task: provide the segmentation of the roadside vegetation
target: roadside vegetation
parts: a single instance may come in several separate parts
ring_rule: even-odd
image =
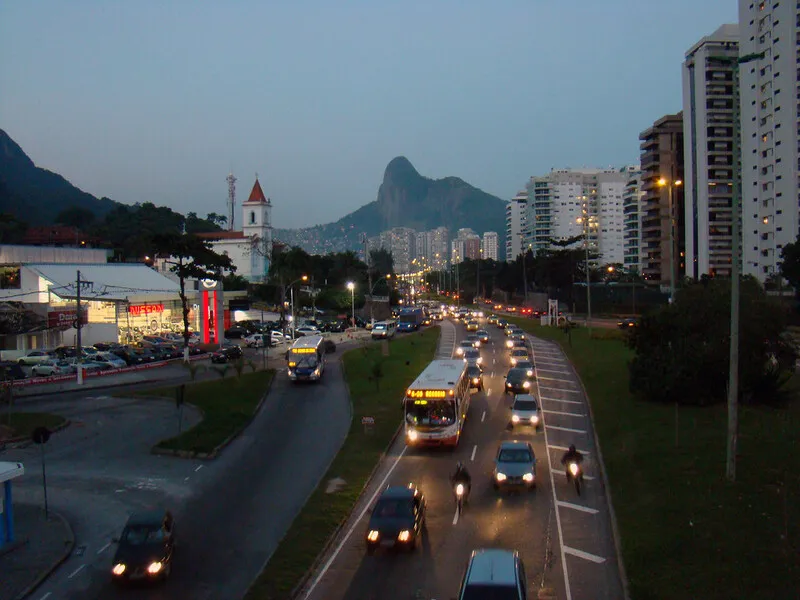
[[[439,335],[439,327],[432,327],[420,332],[397,337],[389,343],[389,356],[382,356],[381,344],[372,344],[348,351],[343,357],[346,380],[349,387],[353,410],[351,427],[345,442],[322,481],[298,515],[261,574],[246,596],[246,600],[282,600],[288,597],[302,579],[337,528],[350,514],[370,475],[401,424],[400,404],[406,388],[434,357]],[[338,477],[346,482],[338,492],[326,493],[327,481]],[[374,417],[375,424],[367,430],[361,423],[364,416]]]
[[[163,440],[156,445],[157,448],[198,453],[211,453],[228,439],[246,427],[252,418],[274,375],[274,370],[266,370],[230,378],[185,384],[184,402],[198,407],[203,413],[203,420],[192,428],[175,437]],[[136,396],[161,397],[176,401],[179,385],[136,392]]]
[[[40,412],[27,412],[7,411],[0,414],[0,441],[4,441],[10,439],[30,437],[34,429],[38,427],[45,427],[52,431],[58,427],[62,426],[66,421],[65,417],[55,414]]]
[[[725,479],[727,411],[723,401],[710,404],[665,402],[663,398],[639,399],[630,392],[629,363],[636,357],[619,330],[594,329],[591,340],[587,328],[573,329],[569,338],[564,330],[537,325],[529,320],[510,318],[538,337],[558,341],[578,371],[590,399],[620,531],[623,558],[630,585],[631,597],[636,600],[692,598],[719,599],[737,598],[766,599],[794,597],[800,581],[800,454],[796,451],[800,442],[800,375],[793,375],[769,405],[746,402],[741,405],[737,478],[734,484]],[[702,401],[717,400],[719,389],[705,387]],[[743,323],[755,315],[742,309]]]

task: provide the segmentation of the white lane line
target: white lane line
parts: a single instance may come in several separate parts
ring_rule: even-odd
[[[587,432],[586,430],[576,429],[550,425],[546,425],[546,427],[551,429],[573,433],[577,433],[586,434]]]
[[[562,549],[565,553],[599,564],[605,562],[606,560],[605,558],[572,548],[571,547],[563,546]]]
[[[47,593],[43,595],[40,599],[41,600],[46,600],[50,595],[51,597],[52,592],[47,592]]]
[[[459,513],[457,505],[456,508],[454,516],[452,523],[454,525],[456,525],[459,519]]]
[[[563,501],[558,501],[559,506],[592,514],[597,514],[599,511],[596,509],[591,508]]]
[[[560,366],[565,366],[568,364],[564,361],[547,361],[539,359],[537,359],[537,362],[544,364]]]
[[[475,445],[471,454],[471,461],[474,461],[475,459],[477,449],[477,445]]]
[[[537,372],[551,373],[564,374],[569,374],[569,370],[558,370],[554,369],[540,368],[542,367],[538,365],[536,366]]]
[[[558,388],[543,386],[539,386],[540,391],[542,389],[552,391],[564,392],[567,393],[580,394],[583,393],[579,390],[568,389]]]
[[[199,465],[195,468],[195,472],[197,472],[205,466],[203,465]]]
[[[77,575],[80,571],[84,569],[86,565],[82,563],[79,567],[68,576],[68,579],[71,579]]]
[[[576,385],[574,381],[570,379],[557,378],[551,377],[539,377],[539,379],[550,381],[555,381],[569,383]]]
[[[486,395],[489,396],[491,395],[491,388],[487,388]]]
[[[493,358],[493,364],[496,364],[496,360],[497,359]]]
[[[545,413],[561,415],[575,417],[584,417],[586,416],[582,414],[566,412],[549,410],[543,409],[544,414]]]
[[[483,411],[481,419],[481,422],[484,422],[486,414],[486,411]]]
[[[540,397],[541,400],[560,402],[565,403],[579,405],[583,405],[583,402],[577,401],[560,399],[556,398],[544,397]]]
[[[564,475],[566,478],[566,472],[563,470],[555,469],[551,469],[551,473],[556,473],[560,475]],[[589,480],[593,480],[596,478],[584,474],[584,479]]]
[[[563,446],[557,445],[548,445],[547,447],[551,449],[566,451],[568,450],[568,448]],[[589,455],[592,453],[588,451],[582,449],[578,451],[582,454]]]
[[[558,499],[556,495],[556,489],[550,452],[546,452],[547,456],[551,485],[551,490],[557,527],[558,539],[561,550],[562,567],[565,587],[566,600],[572,600],[567,563],[564,548],[564,541],[560,517],[560,512],[557,506]],[[546,427],[543,427],[545,446],[548,446],[548,438],[546,422],[543,415],[543,423]],[[539,388],[539,380],[537,377],[536,382],[539,397],[541,397],[541,388]],[[532,352],[535,363],[536,358],[534,349]]]
[[[190,478],[188,476],[184,478],[184,482],[188,482]]]
[[[327,572],[353,532],[375,501],[377,497],[384,489],[386,482],[409,447],[405,446],[389,469],[379,485],[377,486],[368,503],[367,502],[358,517],[322,568],[316,578],[311,585],[305,596],[306,600],[309,598],[316,587]]]
[[[104,552],[111,544],[110,542],[109,542],[99,549],[96,553],[98,555]]]

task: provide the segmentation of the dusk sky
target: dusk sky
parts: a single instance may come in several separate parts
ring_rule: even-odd
[[[621,166],[639,161],[638,134],[660,116],[681,110],[681,65],[686,49],[722,24],[737,22],[737,0],[473,0],[335,1],[125,2],[72,0],[1,3],[0,8],[0,124],[37,165],[57,172],[85,191],[126,203],[151,201],[181,211],[226,213],[227,175],[231,170],[238,178],[237,201],[245,200],[257,173],[273,205],[273,226],[300,227],[333,221],[375,199],[387,162],[404,154],[425,177],[456,176],[505,200],[513,196],[530,178],[555,168]]]

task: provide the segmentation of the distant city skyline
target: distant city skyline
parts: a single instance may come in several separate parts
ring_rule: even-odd
[[[556,168],[604,167],[634,163],[638,155],[637,135],[658,115],[677,112],[681,106],[681,60],[686,49],[723,23],[737,21],[735,0],[674,1],[667,12],[660,3],[617,0],[598,5],[587,0],[561,5],[515,1],[496,6],[476,1],[431,3],[412,1],[396,6],[363,2],[268,5],[252,1],[198,7],[180,1],[165,5],[86,2],[62,3],[44,0],[37,3],[3,3],[0,11],[0,124],[39,166],[57,172],[85,191],[125,203],[150,202],[185,212],[226,214],[227,176],[230,171],[244,183],[258,177],[274,205],[273,224],[279,228],[296,228],[331,222],[374,200],[386,165],[394,156],[406,155],[425,177],[455,176],[507,201],[530,176]],[[657,46],[650,44],[653,22],[666,32]],[[557,80],[562,83],[542,95],[542,83]]]

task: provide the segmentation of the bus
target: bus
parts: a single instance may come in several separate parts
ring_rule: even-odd
[[[409,308],[401,309],[398,319],[399,320],[398,331],[403,332],[415,331],[420,328],[424,319],[425,315],[424,309],[421,307],[415,307],[413,308]]]
[[[393,320],[385,320],[387,321],[376,322],[373,326],[371,334],[373,339],[386,339],[394,337],[397,330],[397,322]]]
[[[467,365],[463,360],[443,359],[432,361],[408,388],[403,401],[405,437],[407,446],[437,446],[444,445],[456,447],[459,441],[469,409],[470,399],[469,378],[467,374]]]
[[[319,381],[324,371],[325,365],[324,337],[317,335],[299,337],[287,352],[288,377],[294,381],[306,380],[311,381]]]

